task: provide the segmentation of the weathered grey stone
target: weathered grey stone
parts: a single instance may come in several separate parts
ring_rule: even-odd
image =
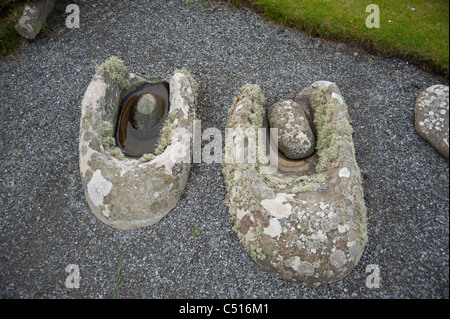
[[[268,111],[268,119],[270,127],[278,129],[278,148],[288,159],[301,159],[310,156],[314,151],[316,144],[316,140],[307,117],[305,113],[296,102],[284,100],[277,102],[270,107]]]
[[[110,140],[114,140],[113,131],[107,123],[116,123],[121,99],[129,92],[148,80],[136,75],[122,72],[123,68],[118,61],[114,61],[114,68],[109,65],[100,67],[86,90],[82,103],[82,113],[80,126],[79,151],[80,171],[86,199],[93,213],[103,222],[112,227],[122,229],[130,229],[152,225],[168,214],[177,203],[186,184],[190,170],[191,156],[191,136],[196,104],[195,95],[189,78],[183,73],[174,73],[169,82],[171,115],[164,128],[166,141],[160,142],[168,144],[159,155],[146,156],[147,160],[117,155],[118,147],[114,147]],[[121,75],[126,78],[117,78],[112,83],[110,71]]]
[[[40,31],[43,24],[52,10],[55,4],[56,0],[36,0],[30,2],[25,5],[22,15],[15,27],[18,33],[23,37],[30,39],[34,39]]]
[[[260,163],[229,161],[224,163],[224,173],[227,191],[227,201],[234,229],[245,249],[254,261],[264,269],[274,275],[293,282],[314,286],[318,286],[342,279],[354,269],[360,259],[367,241],[366,224],[366,214],[359,168],[356,163],[350,123],[346,105],[336,85],[325,80],[314,83],[299,94],[299,98],[306,99],[311,106],[317,131],[317,151],[310,157],[304,160],[290,161],[291,167],[279,165],[277,171],[267,175],[267,166]],[[240,90],[230,111],[231,117],[228,125],[235,133],[241,128],[252,127],[262,122],[255,119],[255,115],[264,116],[263,97],[258,85],[246,85]],[[240,134],[228,134],[225,143],[226,151],[234,149]]]
[[[449,86],[443,85],[433,85],[422,92],[417,98],[415,104],[415,125],[416,131],[438,151],[447,158],[449,158]]]
[[[133,116],[133,121],[137,129],[142,129],[146,127],[152,127],[161,119],[164,114],[164,105],[160,105],[157,101],[156,97],[152,94],[145,94],[140,97],[137,103]]]

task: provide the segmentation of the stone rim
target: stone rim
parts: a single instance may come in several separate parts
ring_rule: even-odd
[[[278,172],[272,176],[261,176],[261,166],[249,164],[225,163],[224,169],[227,191],[227,200],[234,229],[244,248],[253,260],[263,269],[278,277],[297,283],[318,286],[342,279],[356,266],[362,254],[367,241],[366,215],[359,169],[356,163],[348,115],[345,103],[336,85],[326,81],[317,81],[299,94],[312,99],[314,92],[320,92],[315,95],[336,108],[330,119],[338,128],[337,133],[346,142],[340,145],[338,156],[331,161],[329,167],[309,176],[302,176],[303,171]],[[256,85],[246,85],[239,92],[230,111],[230,119],[228,127],[234,128],[252,125],[252,114],[263,114],[263,98],[260,88]],[[233,136],[229,136],[226,145],[233,145]],[[318,125],[318,139],[321,130]],[[323,151],[319,156],[326,156]]]
[[[190,157],[192,153],[190,140],[181,138],[180,130],[191,135],[196,105],[195,92],[188,76],[180,72],[175,72],[170,79],[170,91],[169,96],[172,110],[171,123],[172,128],[169,132],[166,143],[160,154],[154,155],[146,161],[134,158],[114,156],[113,148],[109,149],[105,145],[99,130],[102,123],[109,122],[113,123],[117,120],[119,103],[124,93],[148,80],[131,73],[126,73],[126,78],[113,82],[107,70],[99,68],[94,76],[85,93],[82,104],[82,113],[80,123],[79,151],[80,169],[81,177],[86,199],[94,215],[104,223],[111,227],[125,230],[153,225],[167,215],[177,203],[186,185],[190,170]],[[143,202],[139,205],[129,202],[137,198]],[[133,178],[139,178],[139,183],[133,183]],[[186,151],[180,154],[180,149]]]

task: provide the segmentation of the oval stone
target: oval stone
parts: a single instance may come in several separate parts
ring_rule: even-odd
[[[305,113],[297,103],[293,101],[282,100],[274,104],[269,108],[268,117],[270,128],[278,128],[278,148],[287,158],[295,160],[308,157],[313,154],[316,146],[316,140],[307,117]]]
[[[433,85],[422,92],[417,98],[415,104],[415,127],[418,134],[431,144],[435,149],[448,159],[449,157],[449,86],[443,85]]]
[[[122,96],[147,84],[148,80],[128,72],[122,62],[118,65],[125,71],[120,83],[127,83],[126,87],[112,81],[108,68],[99,68],[88,87],[83,97],[79,141],[79,155],[80,173],[86,200],[93,214],[102,222],[111,227],[124,230],[133,229],[153,225],[162,219],[175,207],[187,183],[191,165],[192,143],[189,137],[192,133],[196,105],[195,92],[193,88],[195,81],[187,72],[175,72],[168,82],[167,103],[174,115],[168,123],[170,129],[166,132],[168,141],[161,153],[157,154],[151,159],[144,161],[137,157],[125,156],[121,158],[115,157],[112,150],[120,148],[110,144],[115,135],[112,123],[117,123]],[[102,65],[107,66],[118,61],[111,58]],[[143,131],[136,129],[136,133],[147,133]],[[132,116],[128,113],[128,125]],[[188,151],[183,154],[180,149]]]
[[[276,171],[268,170],[270,163],[251,163],[228,159],[223,166],[227,192],[227,202],[234,230],[247,253],[261,268],[274,275],[290,281],[315,287],[340,280],[349,274],[357,265],[364,251],[367,241],[367,219],[359,168],[356,161],[350,119],[345,102],[336,85],[332,82],[322,81],[314,83],[299,93],[312,110],[317,120],[317,149],[310,160],[291,161],[295,169],[286,171],[277,164]],[[230,110],[229,129],[234,130],[255,126],[263,120],[264,111],[262,90],[258,85],[247,84],[239,91]],[[232,150],[241,144],[242,137],[238,133],[226,135],[225,145]],[[278,164],[283,155],[277,151]],[[303,164],[310,162],[312,166]]]
[[[159,101],[155,95],[150,93],[142,95],[137,102],[133,114],[133,123],[137,129],[141,130],[147,128],[155,126],[159,122],[163,116],[165,112],[165,105]]]

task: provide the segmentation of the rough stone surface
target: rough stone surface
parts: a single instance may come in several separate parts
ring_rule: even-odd
[[[298,171],[294,173],[283,171],[279,166],[277,171],[271,174],[264,174],[261,167],[248,162],[244,163],[231,162],[224,164],[224,172],[228,193],[228,204],[235,230],[245,249],[256,263],[272,274],[287,280],[312,286],[318,286],[342,279],[355,268],[362,254],[367,241],[367,227],[366,214],[359,168],[356,162],[351,129],[346,105],[336,85],[326,81],[312,83],[302,94],[309,99],[315,114],[318,139],[318,149],[315,170],[306,169],[298,162]],[[234,130],[255,125],[254,114],[262,114],[263,106],[256,101],[264,101],[257,86],[247,85],[241,89],[231,109],[231,117],[230,122]],[[237,147],[236,140],[239,134],[229,134],[225,145],[232,150]]]
[[[43,24],[52,10],[55,4],[56,0],[37,0],[29,2],[25,5],[22,16],[19,20],[15,27],[18,33],[23,37],[30,39],[34,39],[40,31]]]
[[[153,94],[145,94],[141,97],[140,97],[135,107],[133,118],[133,122],[137,129],[141,129],[154,126],[162,117],[164,114],[164,106],[157,104],[157,100]]]
[[[310,156],[314,151],[316,144],[316,140],[305,113],[297,103],[293,101],[284,100],[276,103],[271,106],[268,111],[268,118],[270,127],[278,129],[278,147],[285,156],[290,159],[300,159]]]
[[[449,158],[449,86],[445,85],[433,85],[422,92],[417,98],[415,104],[415,126],[418,133],[446,158]]]
[[[189,138],[191,133],[195,107],[195,99],[191,84],[187,77],[181,73],[175,73],[170,80],[170,97],[171,109],[175,116],[169,144],[163,153],[146,162],[127,157],[119,159],[111,155],[111,150],[101,142],[105,137],[98,131],[103,123],[116,123],[120,100],[127,90],[111,82],[107,72],[100,69],[95,75],[87,89],[82,104],[82,114],[81,118],[79,151],[81,176],[85,191],[85,197],[93,213],[102,221],[109,226],[122,229],[130,229],[152,225],[168,214],[176,204],[184,189],[190,172],[191,152],[191,143]],[[147,80],[131,73],[127,82],[132,87],[136,87]],[[112,137],[113,133],[110,129],[109,134],[108,138]]]

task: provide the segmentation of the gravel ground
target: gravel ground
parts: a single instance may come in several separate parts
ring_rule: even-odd
[[[425,72],[399,59],[374,56],[352,47],[308,37],[297,31],[274,25],[254,13],[204,1],[167,1],[70,0],[59,2],[49,18],[44,32],[0,65],[1,131],[0,147],[1,197],[0,220],[0,298],[111,298],[122,253],[121,280],[116,290],[117,298],[449,298],[449,162],[418,135],[414,127],[414,100],[421,90],[438,83],[448,84],[447,80]],[[193,164],[186,189],[175,209],[155,226],[131,231],[121,231],[106,226],[93,216],[85,200],[78,168],[78,136],[82,97],[98,65],[112,55],[120,56],[131,71],[149,78],[170,75],[175,68],[187,68],[200,84],[199,116],[203,129],[214,127],[224,130],[234,95],[244,83],[258,83],[262,88],[268,106],[280,99],[289,99],[316,80],[335,81],[347,102],[353,126],[357,161],[361,168],[368,212],[368,244],[356,269],[342,281],[318,288],[310,288],[278,279],[263,271],[248,257],[231,228],[227,208],[224,203],[226,191],[220,165]],[[81,14],[81,29],[66,29],[65,24],[65,7],[71,3],[79,4]],[[80,287],[71,289],[65,287],[68,264],[77,264],[80,271]],[[372,263],[380,268],[381,288],[367,288],[366,269]],[[193,235],[195,227],[202,231],[196,239]]]

